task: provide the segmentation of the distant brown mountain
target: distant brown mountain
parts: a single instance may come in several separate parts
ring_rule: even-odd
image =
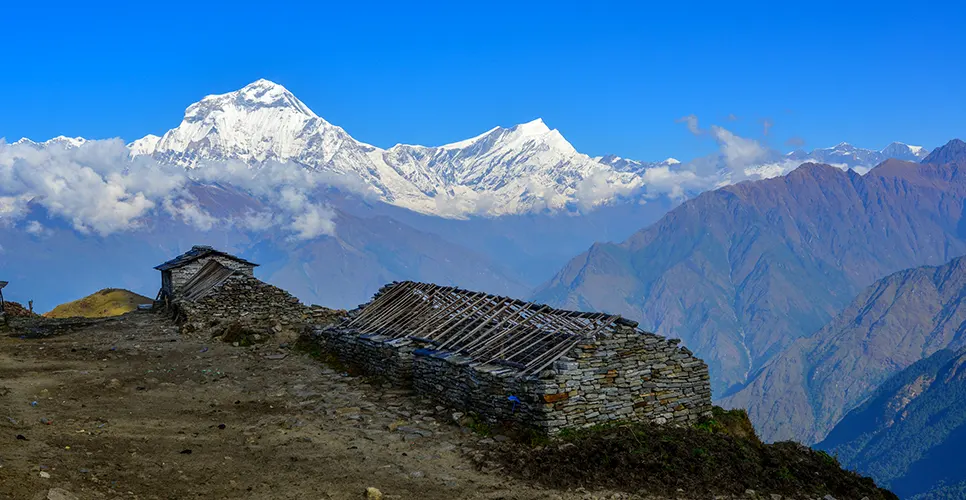
[[[942,349],[957,349],[966,346],[966,256],[937,267],[927,266],[902,271],[883,278],[868,288],[828,324],[814,335],[798,340],[785,352],[768,363],[747,387],[725,400],[724,404],[748,408],[757,418],[757,429],[771,440],[795,438],[810,443],[819,442],[844,415],[864,401],[882,383],[897,372]]]
[[[576,258],[535,294],[535,299],[557,305],[614,312],[642,321],[642,325],[664,335],[678,337],[709,362],[719,398],[744,385],[763,365],[798,339],[818,330],[864,288],[885,275],[913,266],[938,265],[966,252],[966,224],[963,220],[966,179],[963,166],[908,163],[890,159],[863,175],[825,165],[805,164],[783,177],[735,185],[702,194],[620,244],[598,244]],[[752,416],[758,425],[764,424],[753,411]]]
[[[945,145],[934,150],[922,160],[922,163],[928,163],[941,165],[955,163],[962,163],[966,162],[966,142],[958,139],[954,139]]]

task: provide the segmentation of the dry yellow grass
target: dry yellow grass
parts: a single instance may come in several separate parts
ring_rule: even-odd
[[[105,289],[91,295],[75,301],[60,305],[43,316],[53,318],[81,317],[92,318],[98,318],[116,316],[136,310],[139,304],[150,304],[154,300],[129,291],[121,289]]]

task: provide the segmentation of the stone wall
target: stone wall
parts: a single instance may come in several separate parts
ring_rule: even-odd
[[[551,435],[565,428],[580,428],[613,421],[689,424],[711,415],[711,393],[708,366],[673,340],[618,324],[613,331],[599,334],[597,339],[578,345],[537,377],[521,378],[516,368],[495,364],[485,364],[457,354],[432,350],[427,344],[408,339],[392,339],[376,335],[359,335],[355,330],[340,328],[316,329],[315,337],[342,360],[370,374],[381,375],[398,384],[411,385],[416,391],[494,422],[514,422],[538,428]]]
[[[618,325],[614,332],[600,335],[597,341],[576,346],[547,373],[546,379],[551,385],[542,396],[546,411],[545,420],[536,423],[541,427],[548,429],[589,426],[614,420],[643,422],[688,424],[710,416],[712,407],[710,381],[708,366],[687,349],[678,346],[680,339],[670,339]]]
[[[363,373],[382,377],[392,384],[406,386],[411,385],[413,365],[413,352],[426,344],[407,338],[393,339],[378,335],[360,335],[354,330],[335,327],[326,329],[315,329],[313,338],[325,349],[339,358],[341,362]]]
[[[174,294],[198,272],[204,265],[213,260],[226,267],[233,270],[239,271],[250,277],[254,277],[254,267],[250,264],[246,264],[226,257],[221,255],[211,254],[192,261],[183,266],[170,269],[170,289],[166,291],[169,296]],[[163,285],[167,285],[167,279],[163,279]]]
[[[231,321],[240,323],[247,326],[272,330],[279,332],[283,330],[296,331],[300,330],[310,309],[301,304],[298,299],[282,289],[268,284],[248,275],[236,274],[227,279],[224,283],[196,302],[175,300],[175,306],[186,322],[194,325],[196,329],[205,328],[211,324]]]
[[[517,369],[496,365],[480,363],[456,354],[426,349],[414,351],[413,374],[413,386],[416,391],[465,411],[472,412],[492,422],[512,422],[528,426],[541,427],[540,422],[547,421],[547,410],[543,400],[544,393],[555,392],[555,385],[551,382],[539,379],[521,379],[516,377]],[[555,431],[547,429],[550,433]]]

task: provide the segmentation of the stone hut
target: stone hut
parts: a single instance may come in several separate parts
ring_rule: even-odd
[[[189,252],[155,268],[162,272],[162,286],[161,295],[182,323],[191,325],[195,330],[233,323],[260,330],[289,331],[299,330],[307,314],[311,316],[311,310],[286,291],[255,278],[253,270],[257,265],[246,260],[205,246],[194,246]]]
[[[465,411],[474,412],[491,421],[516,422],[552,434],[566,428],[578,428],[613,421],[690,424],[712,413],[710,381],[707,365],[674,340],[640,330],[636,323],[616,315],[562,310],[509,298],[425,283],[403,282],[386,285],[374,298],[338,327],[317,330],[316,336],[345,361],[369,373],[382,376]]]
[[[214,261],[229,269],[237,271],[248,276],[254,277],[254,268],[259,265],[236,256],[215,249],[209,246],[201,246],[195,245],[187,252],[167,262],[155,267],[155,269],[161,272],[162,280],[161,290],[159,296],[162,301],[171,301],[186,283],[190,280],[208,263]]]

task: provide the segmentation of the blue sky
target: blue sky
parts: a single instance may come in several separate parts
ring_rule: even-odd
[[[851,5],[847,2],[704,3],[586,2],[390,2],[335,2],[310,6],[284,2],[169,2],[100,3],[92,7],[79,2],[6,5],[1,35],[7,69],[0,79],[0,137],[44,139],[59,135],[132,140],[149,133],[159,134],[179,124],[185,107],[208,94],[231,91],[261,77],[284,84],[317,113],[360,140],[386,147],[399,142],[432,145],[468,138],[497,125],[510,125],[541,117],[583,152],[593,155],[611,153],[649,161],[671,156],[684,160],[713,151],[711,139],[694,137],[675,119],[694,113],[705,126],[714,123],[786,151],[789,138],[802,138],[807,148],[830,146],[841,141],[879,149],[894,140],[934,147],[953,137],[966,137],[966,33],[966,7],[953,3]],[[764,136],[764,120],[774,124]]]

